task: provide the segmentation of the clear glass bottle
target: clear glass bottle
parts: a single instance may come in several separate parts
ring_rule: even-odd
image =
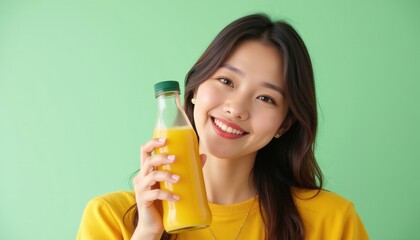
[[[180,92],[178,81],[165,81],[157,83],[154,87],[158,106],[156,122],[154,133],[154,138],[166,138],[166,145],[160,148],[155,149],[155,154],[160,154],[175,155],[175,162],[171,164],[159,166],[158,170],[171,172],[180,176],[180,180],[176,183],[164,182],[160,182],[160,188],[164,190],[172,192],[180,196],[179,201],[162,201],[163,211],[163,222],[165,230],[169,233],[175,233],[188,230],[193,230],[210,226],[212,216],[208,204],[204,183],[201,163],[198,150],[198,142],[196,134],[182,107],[179,96]]]

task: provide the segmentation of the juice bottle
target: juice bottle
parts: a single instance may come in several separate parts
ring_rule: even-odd
[[[173,233],[207,227],[211,224],[211,213],[208,204],[205,189],[200,158],[198,150],[198,142],[196,134],[182,108],[179,96],[179,84],[175,81],[165,81],[155,84],[155,94],[158,104],[158,109],[154,134],[154,138],[166,138],[166,145],[160,148],[155,149],[155,154],[175,155],[176,158],[174,163],[158,167],[158,170],[171,172],[180,176],[180,180],[176,183],[164,182],[160,182],[160,188],[166,191],[172,192],[180,196],[179,201],[162,201],[163,213],[163,222],[166,232]]]

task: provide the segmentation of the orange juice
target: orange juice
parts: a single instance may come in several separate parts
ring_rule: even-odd
[[[166,191],[172,192],[180,196],[179,201],[162,201],[163,211],[163,222],[165,230],[169,233],[174,233],[189,230],[193,230],[210,226],[212,216],[208,206],[202,171],[202,166],[199,155],[198,148],[198,143],[196,135],[194,131],[191,127],[177,127],[179,128],[161,129],[156,129],[154,133],[154,138],[166,138],[166,145],[160,148],[155,149],[155,154],[160,154],[175,155],[175,162],[171,164],[159,166],[159,170],[167,171],[180,176],[180,180],[176,183],[164,182],[160,182],[160,188]]]

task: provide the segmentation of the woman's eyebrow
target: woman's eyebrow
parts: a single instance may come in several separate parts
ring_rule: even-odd
[[[285,96],[284,90],[280,87],[274,84],[267,82],[263,82],[262,85],[267,88],[274,90],[278,92],[282,95]]]
[[[226,69],[231,71],[242,76],[246,75],[245,74],[244,72],[237,68],[231,65],[225,64],[224,64],[220,67],[222,68],[226,68]]]

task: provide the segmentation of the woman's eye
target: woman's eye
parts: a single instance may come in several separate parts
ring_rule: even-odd
[[[275,104],[275,101],[271,98],[267,96],[259,96],[258,99],[271,104]]]
[[[232,87],[233,87],[233,85],[232,81],[226,78],[219,78],[218,80],[223,84],[228,85]]]

